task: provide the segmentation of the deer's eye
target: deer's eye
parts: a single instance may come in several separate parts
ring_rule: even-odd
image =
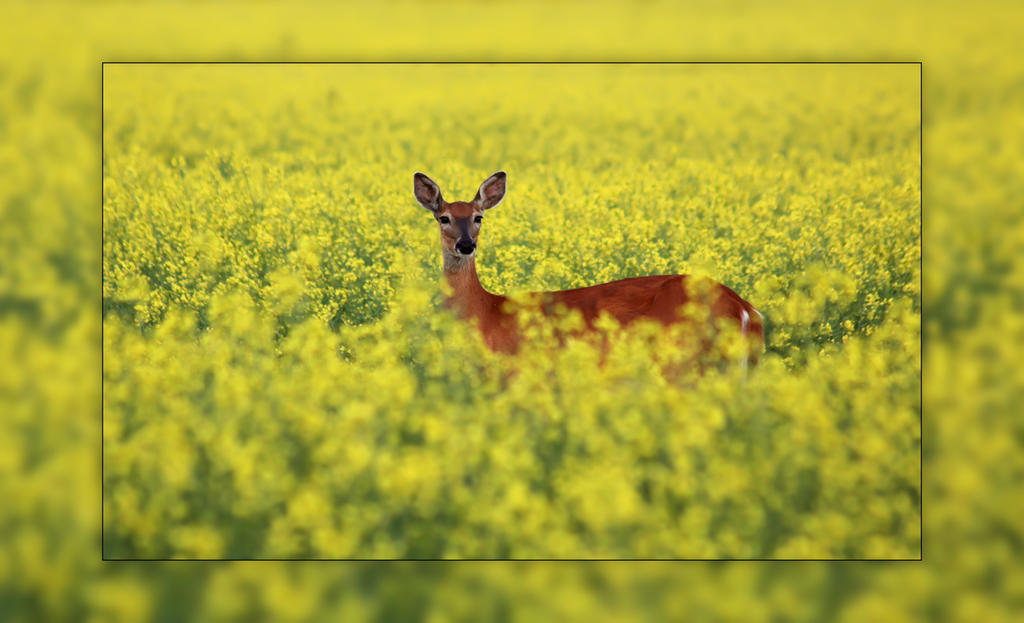
[[[449,217],[445,216],[440,216],[439,219],[440,223],[444,224],[448,224],[450,221]]]
[[[482,216],[479,216],[479,215],[474,218],[474,222],[477,223],[481,223],[482,221]]]

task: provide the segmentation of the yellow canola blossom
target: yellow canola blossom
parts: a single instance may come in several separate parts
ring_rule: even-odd
[[[105,69],[103,226],[104,378],[104,553],[109,557],[521,558],[916,558],[920,551],[920,128],[917,66],[530,66],[196,66],[110,65]],[[606,354],[586,340],[559,341],[552,324],[529,325],[530,341],[516,358],[489,353],[472,326],[441,309],[440,250],[434,223],[412,197],[412,172],[423,169],[440,182],[447,200],[469,199],[485,177],[498,168],[509,172],[508,198],[485,218],[477,262],[484,287],[508,294],[577,287],[630,276],[671,273],[705,274],[734,288],[765,314],[769,352],[754,371],[726,365],[699,378],[680,373],[688,358],[670,331],[641,326],[627,332],[609,325]]]

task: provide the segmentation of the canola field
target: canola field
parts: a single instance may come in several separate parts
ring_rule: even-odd
[[[103,555],[112,558],[915,558],[921,554],[921,134],[919,69],[912,65],[150,65],[106,65],[103,74],[102,300],[103,352]],[[738,368],[711,373],[694,384],[671,383],[660,373],[669,347],[658,335],[620,335],[607,365],[584,343],[553,345],[540,336],[515,359],[488,353],[466,324],[442,309],[441,257],[436,224],[412,197],[412,173],[420,169],[437,181],[448,200],[469,200],[484,177],[501,168],[510,175],[507,199],[484,219],[477,264],[484,287],[502,293],[566,289],[642,274],[705,274],[734,288],[767,318],[767,354],[745,379]]]
[[[1011,2],[818,3],[799,0],[724,3],[524,1],[353,2],[29,3],[12,0],[0,21],[0,241],[0,354],[0,617],[5,621],[526,621],[549,620],[630,621],[1017,621],[1024,602],[1023,515],[1024,436],[1018,411],[1024,399],[1024,212],[1019,207],[1024,188],[1024,65],[1016,61],[1022,8]],[[922,298],[923,454],[922,562],[872,563],[822,562],[701,563],[687,562],[333,562],[140,563],[101,561],[101,395],[116,396],[116,384],[103,382],[103,363],[116,367],[116,357],[144,360],[145,339],[199,346],[197,305],[175,303],[149,321],[134,309],[145,292],[110,294],[103,312],[101,231],[101,60],[194,60],[479,59],[899,59],[924,61]],[[794,402],[811,398],[840,403],[843,395],[819,387],[845,360],[822,356],[781,339],[779,305],[728,274],[733,258],[722,255],[703,269],[734,286],[770,315],[769,356],[746,384],[748,399],[776,401],[756,413],[797,433]],[[407,166],[423,169],[462,198],[499,165],[509,167],[511,195],[486,221],[480,263],[485,285],[499,289],[496,261],[508,248],[494,242],[513,226],[523,236],[536,234],[505,209],[545,177],[485,159],[455,176],[417,149]],[[412,220],[409,262],[421,262],[422,284],[395,291],[436,300],[438,259],[429,217],[404,192],[411,172],[396,173],[396,213]],[[327,332],[370,357],[381,323],[363,322],[364,335],[299,309],[300,325]],[[815,97],[801,96],[805,124],[819,111],[861,100],[844,115],[861,118],[881,109],[852,86],[822,108],[836,84]],[[863,382],[876,387],[879,375],[864,375],[854,358],[875,350],[865,327],[844,342],[823,340],[821,348],[842,350]],[[168,110],[161,88],[177,94],[183,85],[171,76],[135,114]],[[268,82],[257,98],[245,98],[242,115],[286,94]],[[607,211],[573,230],[580,237],[591,226],[618,237]],[[762,451],[779,448],[778,431],[748,429]],[[201,79],[189,97],[241,87]],[[719,428],[712,439],[738,453],[747,443]],[[181,520],[162,515],[149,540],[162,539]],[[132,553],[108,524],[108,556]],[[186,485],[167,487],[169,508],[199,506],[176,492]],[[194,400],[154,384],[147,400]],[[708,113],[690,131],[730,130]],[[184,313],[181,341],[171,338],[172,307]],[[697,404],[713,400],[710,387],[686,395]],[[545,250],[540,259],[566,257],[573,246]],[[216,510],[230,492],[220,487],[207,505]],[[508,288],[549,287],[517,277]],[[747,136],[778,139],[752,123]],[[189,134],[163,129],[170,146]],[[863,469],[892,469],[892,462],[881,458]],[[733,98],[721,97],[710,108],[738,106]],[[747,466],[719,450],[720,464]],[[406,304],[436,318],[437,306]],[[810,521],[821,509],[788,511]],[[107,403],[109,422],[126,408]],[[818,431],[795,445],[815,448]],[[106,136],[110,155],[127,150]],[[268,322],[270,317],[248,302],[243,307]],[[768,488],[759,471],[747,486]],[[387,320],[395,305],[370,313]],[[789,367],[789,375],[772,375],[772,365]],[[732,415],[747,407],[722,400]],[[266,387],[251,395],[267,406]],[[475,84],[472,97],[486,97],[487,89]],[[812,143],[833,129],[804,135]],[[393,318],[392,333],[410,319]],[[840,408],[868,412],[859,402]],[[764,226],[758,236],[780,235]],[[600,141],[625,135],[602,132]],[[197,409],[182,403],[182,417]],[[537,202],[518,200],[520,211]],[[246,137],[266,129],[247,127]]]

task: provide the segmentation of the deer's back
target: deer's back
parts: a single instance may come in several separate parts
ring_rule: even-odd
[[[553,312],[560,304],[569,309],[579,310],[589,325],[604,311],[625,325],[639,319],[652,319],[667,325],[682,321],[681,309],[688,304],[703,305],[714,317],[732,319],[739,325],[743,325],[745,312],[748,324],[754,315],[758,323],[760,318],[756,311],[730,288],[710,280],[682,275],[661,275],[628,278],[597,285],[574,289],[540,294],[547,302],[546,308]]]

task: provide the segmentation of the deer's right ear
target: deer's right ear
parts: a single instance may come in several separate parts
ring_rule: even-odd
[[[435,213],[441,206],[442,199],[441,192],[438,185],[426,175],[417,171],[414,175],[414,194],[418,202],[425,208]]]
[[[473,201],[483,210],[485,210],[495,207],[500,204],[505,194],[506,190],[507,174],[503,171],[498,171],[485,180],[481,185]]]

